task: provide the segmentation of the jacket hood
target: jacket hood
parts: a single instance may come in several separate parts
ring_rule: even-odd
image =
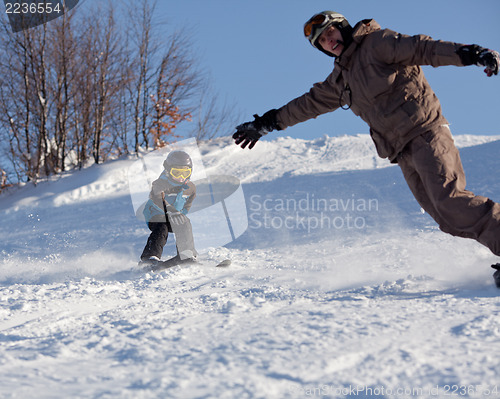
[[[348,68],[349,63],[353,54],[357,47],[364,39],[368,34],[372,33],[381,29],[381,27],[375,20],[371,19],[366,19],[359,22],[354,26],[352,35],[353,41],[345,50],[340,56],[336,58],[336,63],[345,68]]]
[[[353,41],[360,44],[366,35],[381,29],[381,26],[373,19],[366,19],[357,23],[354,28],[353,35]]]

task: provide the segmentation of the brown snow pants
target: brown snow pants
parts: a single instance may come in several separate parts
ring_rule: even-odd
[[[475,195],[471,192],[466,190],[466,181],[462,164],[458,150],[455,146],[450,130],[446,124],[412,140],[398,157],[397,161],[412,192],[422,208],[438,223],[441,230],[445,232],[456,236],[474,239],[486,246],[496,255],[500,256],[500,205],[485,197]]]

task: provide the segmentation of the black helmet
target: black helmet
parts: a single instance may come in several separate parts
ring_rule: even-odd
[[[192,169],[193,165],[191,157],[186,152],[178,150],[170,152],[163,164],[165,170],[169,179],[176,182],[184,182],[189,179],[192,173]]]
[[[323,49],[318,42],[320,35],[329,27],[333,25],[340,30],[344,43],[344,48],[347,48],[352,41],[352,35],[353,29],[347,20],[342,14],[332,11],[323,11],[310,18],[304,25],[304,34],[311,44],[311,45],[329,56],[334,57],[333,54]]]
[[[163,164],[164,168],[167,169],[170,167],[175,166],[184,166],[192,168],[193,165],[192,160],[188,153],[178,150],[170,152]]]

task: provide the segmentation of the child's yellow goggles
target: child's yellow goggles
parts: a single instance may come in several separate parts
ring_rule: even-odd
[[[186,167],[180,168],[172,167],[170,170],[170,175],[175,179],[187,179],[191,176],[192,172],[192,168]]]

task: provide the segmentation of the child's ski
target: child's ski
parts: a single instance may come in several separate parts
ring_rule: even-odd
[[[204,264],[206,261],[200,261],[193,259],[187,259],[181,260],[178,255],[164,261],[151,261],[146,264],[141,262],[140,265],[145,272],[158,272],[177,266],[185,266],[197,264]],[[228,267],[231,263],[231,259],[226,259],[216,264],[215,267]]]

